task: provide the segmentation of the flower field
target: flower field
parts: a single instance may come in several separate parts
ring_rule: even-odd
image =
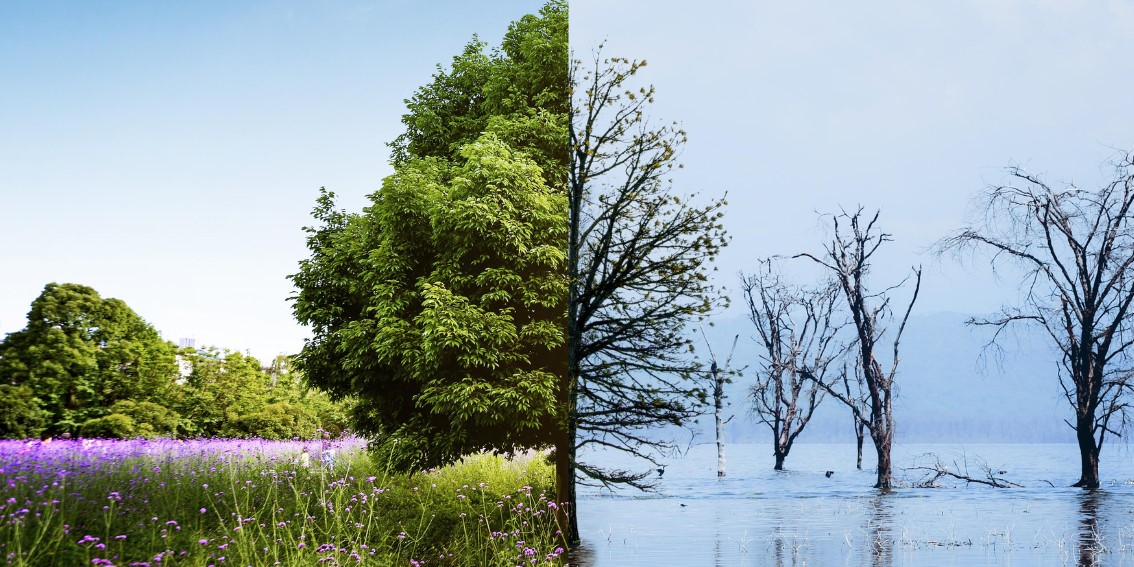
[[[564,565],[564,544],[554,521],[556,505],[543,494],[553,486],[553,472],[542,458],[505,459],[488,455],[472,456],[455,465],[411,475],[383,472],[366,453],[364,440],[350,438],[326,442],[238,440],[92,440],[0,441],[0,564],[16,566],[116,566],[491,565]]]

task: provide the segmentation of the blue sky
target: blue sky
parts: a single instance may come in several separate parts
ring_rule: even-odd
[[[19,0],[0,3],[0,242],[0,335],[24,328],[29,305],[49,281],[91,285],[105,297],[119,297],[172,341],[183,337],[264,357],[298,351],[307,332],[293,321],[287,297],[293,292],[286,277],[306,254],[302,231],[321,185],[338,193],[341,206],[356,212],[389,171],[387,143],[399,133],[405,99],[429,79],[438,63],[447,64],[475,34],[495,45],[510,21],[539,9],[540,2],[281,1],[109,2]]]
[[[932,242],[961,227],[972,196],[987,184],[1004,180],[1004,166],[1018,163],[1059,187],[1064,181],[1094,189],[1110,177],[1101,165],[1119,150],[1134,150],[1134,72],[1134,3],[1129,0],[960,0],[953,2],[872,1],[868,2],[654,1],[645,10],[640,2],[571,1],[571,41],[576,57],[589,57],[592,47],[605,40],[604,54],[648,60],[642,79],[657,86],[654,119],[679,121],[690,137],[681,159],[686,167],[675,180],[678,191],[729,196],[725,222],[734,239],[719,259],[719,283],[735,289],[736,271],[753,269],[755,257],[819,250],[825,234],[815,214],[858,205],[881,210],[880,224],[894,239],[875,264],[876,288],[899,281],[915,263],[924,265],[923,287],[917,311],[989,312],[1013,297],[1016,280],[1006,277],[1000,285],[990,276],[987,263],[963,265],[924,254]]]
[[[124,300],[172,341],[184,337],[265,357],[298,350],[307,333],[291,319],[288,275],[306,254],[302,233],[320,185],[339,193],[341,206],[356,212],[388,172],[386,143],[399,133],[403,101],[476,33],[493,45],[511,20],[538,9],[540,2],[266,1],[168,3],[13,0],[0,7],[0,240],[0,334],[22,329],[29,304],[48,282],[76,282]],[[882,224],[896,239],[875,268],[880,284],[899,280],[914,263],[926,265],[920,311],[989,311],[1011,295],[1011,279],[998,286],[980,265],[964,267],[927,257],[923,249],[961,223],[970,197],[987,183],[1002,180],[1005,165],[1021,164],[1053,181],[1096,187],[1107,175],[1099,166],[1119,149],[1134,149],[1134,73],[1129,72],[1134,45],[1134,2],[1127,0],[900,2],[649,2],[571,1],[571,41],[576,56],[585,58],[599,41],[606,41],[605,53],[649,60],[642,79],[657,86],[656,120],[677,120],[689,133],[678,191],[730,195],[726,223],[734,239],[719,261],[719,282],[727,287],[760,256],[818,250],[824,234],[814,214],[857,205],[882,209]]]

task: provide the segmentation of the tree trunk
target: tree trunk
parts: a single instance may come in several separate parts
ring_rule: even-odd
[[[1076,430],[1081,462],[1081,478],[1071,486],[1092,489],[1100,487],[1099,472],[1099,460],[1100,448],[1097,443],[1092,429],[1093,419],[1078,418],[1076,422]]]
[[[555,445],[555,474],[556,490],[555,501],[558,506],[556,517],[557,528],[566,535],[571,533],[571,522],[574,517],[574,511],[568,509],[568,504],[571,500],[570,494],[573,483],[569,482],[571,471],[570,462],[572,450],[568,428],[564,427],[561,431],[557,432],[557,439]]]
[[[856,429],[857,456],[856,465],[858,470],[862,470],[863,447],[865,435],[865,423],[860,420],[856,420]]]
[[[875,487],[883,491],[888,491],[892,489],[891,472],[891,459],[890,450],[891,446],[890,439],[886,438],[879,438],[872,435],[876,447],[877,459],[877,482]]]
[[[774,470],[779,471],[783,471],[783,464],[785,460],[786,456],[781,452],[777,450],[775,453],[775,461]]]
[[[722,380],[714,376],[715,381],[714,394],[716,436],[718,460],[717,469],[718,478],[722,478],[726,476],[726,464],[723,433],[723,423],[722,419],[723,403],[723,385]]]

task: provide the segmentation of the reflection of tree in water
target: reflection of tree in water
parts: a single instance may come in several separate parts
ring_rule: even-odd
[[[1099,556],[1105,550],[1098,524],[1099,510],[1105,500],[1106,494],[1100,490],[1086,490],[1080,497],[1079,557],[1078,562],[1078,567],[1096,567],[1099,563]]]
[[[798,567],[808,564],[801,552],[804,546],[803,542],[797,535],[788,533],[781,528],[778,528],[773,536],[771,547],[774,567]]]
[[[871,500],[871,514],[867,517],[866,530],[871,560],[871,567],[891,567],[893,563],[892,505],[884,492]]]

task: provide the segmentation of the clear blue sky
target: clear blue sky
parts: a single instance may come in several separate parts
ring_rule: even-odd
[[[124,301],[172,341],[183,337],[264,357],[297,352],[308,333],[294,322],[287,298],[293,291],[286,277],[306,254],[302,231],[321,185],[338,193],[341,206],[356,212],[389,171],[386,143],[399,133],[404,100],[476,35],[495,45],[510,21],[539,9],[539,1],[277,1],[111,2],[13,0],[0,3],[0,258],[0,335],[24,328],[29,305],[48,282],[77,282]]]
[[[1093,189],[1109,177],[1099,167],[1119,149],[1134,150],[1134,3],[1130,0],[963,0],[947,2],[872,1],[868,2],[674,1],[634,2],[571,0],[571,41],[576,57],[589,58],[592,47],[605,39],[605,54],[648,60],[641,76],[657,88],[654,118],[679,121],[689,133],[678,190],[718,195],[727,190],[730,204],[724,221],[735,239],[719,260],[720,282],[735,288],[737,270],[752,270],[755,257],[818,250],[825,235],[814,214],[859,205],[883,211],[879,222],[895,238],[876,263],[877,287],[898,281],[915,264],[925,264],[920,311],[988,312],[1011,296],[1012,278],[998,288],[985,265],[963,266],[922,254],[931,243],[961,226],[972,195],[989,183],[1003,180],[1005,166],[1019,163],[1058,186],[1066,180]]]

